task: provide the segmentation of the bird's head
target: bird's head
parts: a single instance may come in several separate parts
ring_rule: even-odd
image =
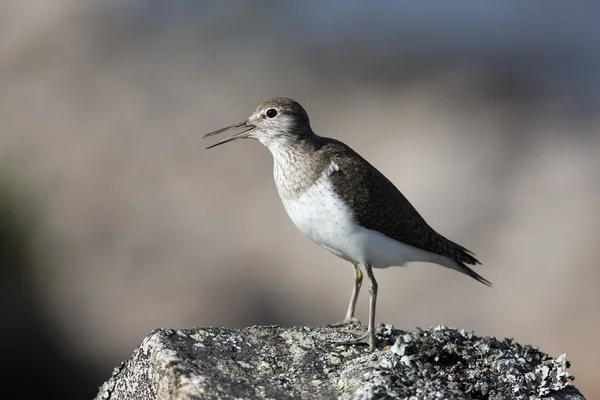
[[[287,98],[275,98],[262,103],[247,120],[218,130],[204,135],[204,138],[235,129],[241,129],[241,131],[206,148],[212,148],[231,141],[242,138],[249,138],[256,139],[269,148],[274,145],[279,145],[294,141],[304,136],[313,135],[308,115],[302,106],[294,100]]]

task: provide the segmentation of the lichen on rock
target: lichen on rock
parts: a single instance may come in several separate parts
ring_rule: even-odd
[[[565,354],[555,359],[531,346],[518,344],[509,339],[500,340],[442,326],[426,330],[401,331],[387,325],[377,329],[378,349],[371,354],[363,347],[341,345],[334,342],[348,338],[348,334],[334,328],[258,326],[243,329],[199,328],[184,330],[158,329],[145,338],[129,360],[114,371],[112,376],[100,389],[97,399],[380,399],[581,399],[585,398],[570,384],[574,377],[568,372],[569,364]]]

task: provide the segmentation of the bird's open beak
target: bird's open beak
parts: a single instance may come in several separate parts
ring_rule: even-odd
[[[234,129],[239,128],[244,128],[241,132],[224,139],[206,148],[209,149],[220,145],[240,138],[244,138],[248,136],[256,127],[256,126],[252,124],[247,120],[246,121],[229,126],[230,127],[223,128],[207,134],[202,137],[205,138],[212,136]]]

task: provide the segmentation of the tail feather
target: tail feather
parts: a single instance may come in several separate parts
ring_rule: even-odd
[[[466,248],[448,240],[448,248],[451,249],[449,253],[451,254],[451,258],[455,261],[470,265],[478,265],[482,264],[476,258],[474,253]]]
[[[453,261],[455,262],[457,266],[456,270],[465,274],[473,278],[479,282],[484,284],[487,286],[491,287],[492,283],[478,274],[472,269],[466,265],[462,262],[458,261]],[[475,261],[475,263],[480,264],[477,260],[473,258]]]
[[[448,253],[452,254],[449,258],[451,262],[451,265],[445,265],[471,277],[479,282],[491,287],[492,283],[481,276],[468,266],[466,265],[480,265],[481,263],[476,258],[474,253],[466,248],[448,240],[449,246],[452,250]]]
[[[464,247],[454,243],[457,246],[458,250],[462,252],[467,257],[471,260],[473,264],[482,264],[475,258],[475,254],[471,251],[468,249]]]

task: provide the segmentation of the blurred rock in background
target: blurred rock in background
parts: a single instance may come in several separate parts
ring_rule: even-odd
[[[89,397],[152,329],[160,327],[184,328],[209,325],[239,327],[256,324],[322,325],[342,319],[352,287],[352,266],[310,243],[290,222],[281,205],[271,178],[271,155],[256,142],[241,142],[206,152],[202,134],[247,118],[261,101],[277,96],[292,97],[306,107],[316,133],[341,139],[361,153],[393,181],[437,230],[473,250],[485,264],[477,271],[495,284],[491,290],[451,271],[427,263],[377,272],[381,290],[378,320],[406,328],[444,324],[537,345],[555,357],[567,351],[578,388],[592,398],[600,396],[598,353],[600,258],[600,28],[597,23],[598,6],[592,3],[506,1],[494,6],[473,1],[400,3],[343,1],[290,3],[264,0],[250,3],[200,2],[33,0],[0,3],[0,185],[1,274],[0,337],[5,354],[16,363],[13,379],[26,379],[77,398]],[[362,293],[358,317],[367,318],[367,295]]]

